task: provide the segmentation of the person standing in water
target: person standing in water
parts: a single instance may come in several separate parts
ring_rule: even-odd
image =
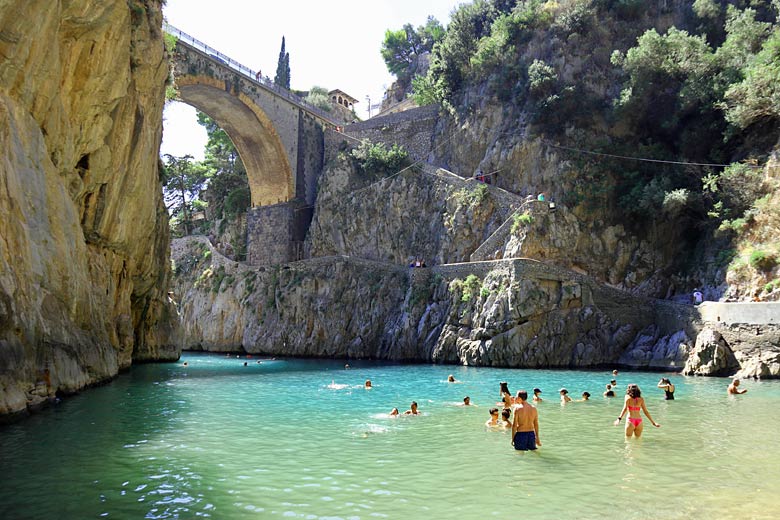
[[[568,390],[565,388],[560,388],[559,392],[561,399],[561,403],[565,403],[570,402],[572,401],[571,397],[568,394]]]
[[[543,392],[538,388],[534,388],[533,391],[533,401],[535,402],[539,402],[543,401],[542,397],[539,395]]]
[[[405,411],[403,415],[419,415],[418,406],[417,402],[413,401],[410,406],[410,410]]]
[[[665,400],[674,400],[675,387],[668,378],[662,378],[659,382],[657,386],[665,391]]]
[[[743,394],[747,392],[747,389],[743,389],[741,390],[738,388],[740,384],[740,380],[735,378],[729,386],[727,391],[729,395],[736,395]]]
[[[498,428],[502,426],[502,425],[499,419],[499,412],[498,408],[491,408],[489,411],[490,419],[486,420],[485,426],[489,428]]]
[[[625,429],[625,434],[627,438],[633,436],[640,438],[643,430],[642,418],[640,414],[640,409],[656,428],[661,426],[653,420],[646,407],[644,399],[641,396],[641,391],[637,384],[629,384],[623,407],[619,416],[614,423],[615,426],[619,425],[627,411],[629,415]]]
[[[542,445],[540,441],[538,419],[538,411],[534,406],[527,402],[528,395],[525,390],[521,390],[517,393],[516,404],[514,410],[514,419],[512,425],[511,443],[514,448],[519,451],[535,450]]]

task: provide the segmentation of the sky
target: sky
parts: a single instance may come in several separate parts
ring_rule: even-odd
[[[445,25],[449,22],[450,14],[463,0],[299,0],[295,2],[248,0],[168,0],[163,12],[168,23],[252,69],[274,78],[282,37],[286,39],[286,50],[290,53],[291,89],[307,90],[316,85],[330,90],[339,89],[359,100],[354,109],[362,119],[368,118],[367,95],[373,105],[381,102],[384,91],[393,81],[380,54],[381,45],[386,29],[399,30],[404,24],[423,25],[430,14]],[[161,153],[179,156],[189,154],[201,161],[206,140],[205,130],[197,124],[194,108],[176,101],[167,105],[164,114],[164,129]]]

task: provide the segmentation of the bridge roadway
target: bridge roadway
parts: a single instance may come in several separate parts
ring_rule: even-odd
[[[297,107],[323,122],[335,127],[342,124],[334,119],[325,111],[306,102],[289,90],[261,77],[258,80],[258,72],[242,64],[168,23],[164,22],[163,27],[164,32],[175,37],[178,45],[184,45],[201,52],[213,60],[239,73],[247,80]]]

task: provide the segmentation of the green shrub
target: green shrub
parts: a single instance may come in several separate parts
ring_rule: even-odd
[[[223,209],[225,217],[232,219],[236,217],[237,215],[245,213],[251,205],[251,195],[249,187],[242,187],[232,190],[225,199]]]
[[[517,234],[522,226],[527,226],[531,225],[534,221],[534,217],[527,211],[521,214],[517,213],[513,214],[513,223],[510,232],[513,234]]]
[[[220,266],[212,273],[211,280],[212,284],[211,288],[211,292],[215,293],[218,292],[226,275],[224,266]]]
[[[461,299],[462,302],[466,302],[471,300],[476,293],[481,289],[482,283],[480,279],[474,274],[469,274],[463,282],[463,293]]]
[[[319,108],[328,112],[332,111],[332,106],[327,89],[317,86],[313,86],[306,96],[305,101],[311,105]]]
[[[366,140],[351,152],[351,156],[359,172],[363,174],[368,174],[389,175],[398,172],[411,164],[408,153],[404,148],[395,144],[389,149],[384,143],[371,143]]]
[[[465,187],[456,192],[454,196],[459,206],[478,206],[486,199],[489,194],[489,191],[486,184],[480,183],[471,188]]]
[[[754,250],[749,257],[749,263],[754,269],[762,271],[769,271],[777,264],[777,260],[774,254],[761,250]]]

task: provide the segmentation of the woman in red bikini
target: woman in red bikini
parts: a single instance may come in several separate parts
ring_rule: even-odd
[[[626,425],[625,430],[626,437],[636,436],[637,438],[641,436],[643,429],[642,419],[640,413],[640,409],[656,428],[661,426],[653,420],[646,407],[644,399],[641,396],[641,392],[637,384],[632,384],[628,386],[623,408],[614,425],[618,425],[627,411],[629,415]]]

